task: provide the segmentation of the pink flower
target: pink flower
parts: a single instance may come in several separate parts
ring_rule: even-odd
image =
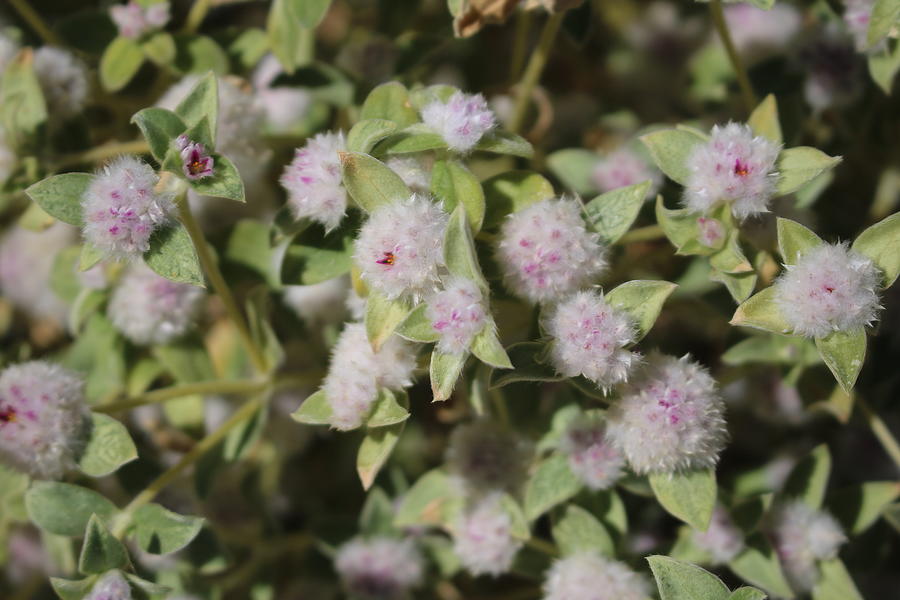
[[[449,354],[459,354],[467,351],[473,339],[489,323],[482,293],[472,281],[461,278],[455,278],[445,285],[445,289],[437,293],[428,301],[427,316],[431,321],[433,329],[439,333],[438,349]]]
[[[118,28],[120,36],[133,39],[138,38],[151,31],[162,28],[170,19],[170,8],[168,2],[156,3],[146,8],[133,0],[124,5],[117,5],[109,7],[109,15]]]
[[[198,180],[213,176],[214,159],[207,153],[203,144],[191,141],[185,135],[181,135],[176,140],[176,145],[180,151],[185,176],[190,180]]]
[[[424,124],[442,136],[450,149],[463,153],[471,150],[485,134],[496,126],[496,120],[482,94],[470,95],[457,91],[446,102],[436,101],[429,104],[423,108],[421,113]]]

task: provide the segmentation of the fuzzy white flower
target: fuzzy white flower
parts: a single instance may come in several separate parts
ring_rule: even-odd
[[[253,73],[251,80],[256,91],[259,104],[265,111],[267,124],[274,131],[279,132],[289,129],[305,117],[313,104],[313,98],[309,91],[299,88],[284,86],[273,86],[274,81],[283,73],[282,66],[274,55],[268,53],[259,63]]]
[[[524,483],[532,451],[532,445],[514,432],[500,427],[491,421],[479,420],[474,422],[457,426],[451,434],[446,454],[446,459],[449,471],[461,484],[465,493],[478,495],[495,491],[515,491]]]
[[[692,542],[710,555],[714,564],[726,564],[736,557],[745,547],[744,535],[731,518],[727,510],[720,505],[716,505],[706,531],[693,530],[692,535]]]
[[[683,205],[695,212],[706,213],[719,202],[729,203],[733,214],[740,219],[768,211],[768,203],[775,194],[778,178],[775,168],[780,149],[779,145],[761,136],[755,136],[749,125],[729,123],[723,127],[714,126],[709,140],[696,146],[688,157],[687,164],[689,174],[683,197]]]
[[[34,71],[43,93],[47,105],[48,115],[55,120],[62,120],[73,116],[82,110],[87,100],[89,90],[87,66],[69,50],[47,46],[43,46],[34,53]]]
[[[345,590],[351,598],[363,600],[397,600],[408,598],[410,590],[421,585],[424,575],[424,564],[421,554],[411,540],[403,540],[386,537],[375,537],[367,539],[356,538],[342,545],[338,550],[335,559],[335,566]]]
[[[790,583],[795,590],[802,593],[811,590],[818,580],[819,576],[817,561],[835,558],[841,545],[845,543],[847,539],[839,524],[830,514],[816,510],[798,499],[775,507],[770,517],[768,527],[776,551]]]
[[[90,422],[90,416],[83,394],[83,383],[77,375],[57,365],[43,361],[33,361],[7,367],[0,375],[0,461],[35,478],[46,479],[57,479],[73,468],[83,446]]]
[[[496,126],[496,120],[485,99],[481,94],[471,95],[457,91],[445,102],[437,100],[430,103],[423,108],[421,112],[422,119],[425,125],[442,136],[450,149],[463,153],[470,151],[486,133]]]
[[[843,19],[854,40],[856,48],[859,52],[865,51],[868,45],[867,37],[873,9],[876,0],[842,0],[845,7],[843,15]]]
[[[136,39],[147,33],[164,27],[170,18],[170,8],[168,2],[155,3],[145,7],[134,0],[130,0],[127,4],[114,5],[109,8],[109,16],[116,25],[120,36],[127,38]]]
[[[114,326],[137,345],[155,345],[168,343],[182,336],[190,329],[203,305],[205,293],[201,288],[189,284],[173,282],[157,274],[144,265],[138,263],[131,266],[120,280],[109,301],[108,315]]]
[[[338,153],[347,149],[343,132],[318,133],[302,147],[297,149],[293,160],[285,169],[280,179],[280,183],[288,192],[288,205],[296,219],[308,218],[322,224],[328,232],[338,226],[345,213],[347,205],[347,193],[342,183],[342,170]]]
[[[465,569],[474,575],[490,575],[496,577],[509,570],[516,555],[523,543],[512,535],[512,525],[510,515],[503,509],[501,493],[494,493],[479,499],[458,517],[451,528],[454,551]]]
[[[757,61],[782,51],[796,38],[801,26],[801,15],[794,5],[779,3],[767,11],[746,3],[728,4],[724,9],[724,15],[733,39],[734,44],[739,53],[751,61]]]
[[[405,295],[420,296],[434,289],[438,279],[439,269],[443,264],[443,240],[449,217],[439,206],[424,196],[414,195],[408,200],[378,207],[371,214],[368,220],[363,226],[355,243],[354,259],[361,272],[361,276],[371,288],[389,298],[397,298]]]
[[[598,291],[584,291],[574,294],[554,307],[545,324],[546,330],[552,339],[551,360],[557,371],[568,377],[583,375],[604,389],[627,380],[629,374],[639,355],[625,348],[637,340],[637,331],[632,318],[622,310],[611,306]]]
[[[439,335],[437,347],[442,353],[459,354],[466,352],[475,336],[488,324],[488,316],[482,292],[475,283],[467,279],[456,277],[450,279],[443,289],[429,299],[426,314],[433,328]]]
[[[652,182],[646,193],[647,198],[655,197],[663,181],[661,172],[646,161],[643,157],[633,150],[626,147],[622,147],[601,158],[594,167],[591,175],[594,183],[599,191],[604,192],[627,186],[633,185],[647,181]]]
[[[670,473],[676,471],[714,467],[728,438],[724,415],[724,403],[717,391],[715,383],[707,371],[687,357],[679,358],[653,353],[635,377],[621,392],[620,398],[607,411],[607,436],[624,455],[635,474]]]
[[[622,475],[625,460],[606,438],[606,428],[603,418],[595,414],[584,414],[569,422],[560,440],[559,449],[567,456],[570,469],[591,490],[610,489]]]
[[[84,600],[132,600],[131,587],[120,571],[114,570],[106,573],[97,580]]]
[[[581,206],[578,200],[562,198],[541,201],[510,215],[502,226],[497,255],[507,287],[518,295],[532,302],[545,302],[559,300],[564,296],[588,285],[606,268],[605,249],[600,243],[598,236],[587,230],[581,215]]]
[[[544,586],[544,600],[644,600],[651,596],[650,587],[645,578],[633,571],[624,564],[601,556],[592,552],[581,552],[556,561],[548,572]]]
[[[850,331],[866,326],[875,320],[880,305],[877,291],[881,276],[871,260],[848,248],[846,243],[836,244],[823,244],[811,249],[792,265],[786,265],[786,270],[775,283],[775,301],[785,321],[791,326],[794,333],[809,337],[824,337],[834,331]]]
[[[369,412],[377,396],[378,389],[382,387],[398,390],[410,385],[412,372],[415,366],[415,354],[413,346],[394,335],[388,339],[377,352],[373,351],[367,337],[364,324],[352,323],[346,326],[334,347],[330,368],[322,387],[332,411],[331,425],[338,430],[349,430],[360,426]]]
[[[431,154],[425,155],[418,153],[414,154],[393,156],[387,159],[385,164],[400,177],[407,186],[415,193],[426,194],[430,191],[432,172],[434,158]]]
[[[338,323],[344,316],[347,311],[344,301],[350,288],[348,277],[338,277],[315,284],[296,286],[284,286],[282,297],[285,304],[294,311],[301,320],[311,327],[318,325],[330,323]]]

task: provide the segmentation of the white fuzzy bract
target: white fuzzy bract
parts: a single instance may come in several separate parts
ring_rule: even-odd
[[[845,543],[847,539],[839,524],[830,514],[816,510],[798,499],[776,507],[770,516],[769,532],[785,573],[793,588],[801,593],[811,590],[818,580],[819,576],[817,561],[835,558],[841,545]]]
[[[457,277],[449,280],[443,289],[429,299],[426,314],[433,328],[439,335],[437,347],[442,353],[459,354],[466,352],[474,338],[489,322],[482,292],[476,284],[470,280]]]
[[[637,340],[637,331],[633,320],[629,314],[610,305],[601,293],[594,291],[584,291],[574,294],[557,305],[551,312],[545,324],[546,330],[552,339],[551,360],[557,371],[568,377],[583,376],[605,389],[627,380],[632,367],[639,360],[639,355],[625,348]]]
[[[368,539],[356,538],[344,544],[338,549],[334,564],[345,590],[351,598],[363,600],[399,600],[408,597],[409,591],[422,583],[424,575],[424,564],[421,554],[412,541],[385,537],[374,537]]]
[[[202,307],[205,293],[201,288],[189,284],[173,282],[157,274],[140,263],[131,266],[119,282],[110,299],[107,312],[114,326],[130,340],[139,345],[154,345],[168,343],[182,336],[190,329]]]
[[[438,281],[439,269],[443,264],[443,240],[449,217],[439,206],[423,196],[414,195],[406,201],[380,206],[373,211],[361,230],[355,244],[354,259],[361,272],[361,276],[371,288],[389,298],[397,298],[401,296],[420,296],[434,290]]]
[[[457,91],[445,102],[437,100],[425,106],[421,112],[422,119],[425,125],[442,136],[450,149],[462,153],[470,151],[486,133],[496,126],[496,120],[485,99],[481,94],[471,95]]]
[[[154,231],[169,224],[172,220],[176,211],[172,193],[154,191],[159,178],[151,167],[139,159],[131,156],[122,156],[109,163],[96,175],[82,198],[85,239],[108,257],[118,259],[133,259],[148,251],[150,237]]]
[[[737,3],[724,6],[724,15],[737,51],[747,59],[754,62],[784,50],[796,37],[801,25],[801,15],[794,5],[780,3],[767,10],[745,3]]]
[[[587,488],[594,490],[610,489],[622,475],[625,460],[606,437],[606,428],[603,418],[598,415],[586,414],[570,421],[560,440],[559,449],[567,456],[569,467]]]
[[[337,227],[345,213],[347,205],[347,193],[342,183],[342,170],[338,153],[347,149],[343,132],[320,133],[308,140],[302,148],[297,149],[293,160],[285,169],[280,179],[280,183],[288,192],[288,205],[296,219],[307,218],[320,223],[329,231]]]
[[[170,7],[168,2],[155,3],[145,7],[134,0],[130,0],[127,4],[114,5],[109,8],[110,17],[117,27],[121,37],[136,39],[147,33],[164,27],[170,18]]]
[[[736,123],[729,123],[723,127],[714,126],[709,140],[696,146],[688,157],[687,164],[689,174],[682,201],[686,207],[695,212],[706,213],[718,203],[723,202],[730,204],[732,213],[740,219],[768,211],[768,203],[776,192],[778,177],[775,168],[780,149],[779,145],[761,136],[755,136],[749,126]]]
[[[645,579],[620,562],[608,559],[591,552],[581,552],[556,561],[548,572],[544,586],[544,600],[644,600],[651,596],[650,587]]]
[[[845,7],[843,15],[843,19],[855,42],[856,49],[861,52],[867,49],[868,44],[867,37],[873,9],[876,0],[842,0]]]
[[[413,192],[421,194],[427,194],[430,189],[432,176],[431,171],[434,161],[433,155],[416,154],[392,156],[386,160],[385,164],[400,177],[403,181]]]
[[[715,466],[728,437],[724,414],[724,403],[717,391],[715,383],[707,371],[687,357],[678,358],[655,353],[650,355],[633,380],[621,392],[620,398],[607,411],[607,435],[624,456],[636,474],[669,473],[684,470],[707,468]]]
[[[712,565],[726,564],[736,557],[745,547],[745,540],[744,535],[731,518],[727,510],[720,505],[716,505],[706,531],[693,530],[692,535],[692,540],[694,544],[709,554],[712,559]]]
[[[317,284],[297,286],[284,286],[282,298],[284,303],[296,313],[298,317],[311,327],[318,325],[330,323],[338,323],[344,316],[347,311],[345,302],[350,286],[348,277],[337,277]]]
[[[578,200],[562,198],[541,201],[510,215],[502,226],[497,255],[507,287],[518,295],[532,302],[546,302],[558,300],[564,296],[588,285],[606,268],[605,251],[597,235],[587,230],[581,215],[581,206]]]
[[[14,468],[40,479],[57,479],[73,468],[83,446],[91,418],[83,394],[83,383],[77,375],[57,365],[43,361],[33,361],[7,367],[0,375],[0,460]]]
[[[530,443],[512,431],[501,428],[491,421],[481,420],[457,426],[451,434],[446,454],[446,459],[449,472],[461,483],[467,495],[480,495],[497,491],[516,491],[524,482],[532,452],[532,448]]]
[[[329,370],[322,387],[332,411],[330,425],[339,430],[349,430],[360,426],[370,411],[378,393],[378,389],[383,387],[398,390],[410,385],[412,372],[415,366],[415,354],[413,346],[394,335],[388,339],[377,352],[373,351],[363,324],[351,323],[346,326],[335,345]]]
[[[795,334],[811,337],[824,337],[835,331],[849,332],[868,325],[875,320],[880,305],[877,291],[880,281],[880,273],[871,260],[852,250],[845,244],[823,244],[811,249],[797,260],[796,264],[785,266],[785,271],[775,283],[775,301],[783,317]]]
[[[651,198],[655,196],[663,181],[661,172],[646,161],[643,157],[633,150],[623,147],[610,153],[599,160],[592,171],[592,179],[598,190],[602,192],[607,192],[619,188],[637,184],[650,180],[651,184],[647,191],[646,197]]]
[[[64,120],[80,112],[86,103],[89,91],[88,72],[86,65],[72,53],[67,50],[48,46],[43,46],[34,53],[34,71],[46,101],[48,114],[52,120]]]
[[[132,596],[131,590],[129,584],[120,571],[114,570],[108,572],[98,579],[87,596],[83,600],[131,600]]]
[[[465,569],[474,575],[490,575],[496,577],[509,570],[516,554],[522,546],[522,542],[513,537],[511,518],[502,505],[502,494],[496,493],[479,499],[459,516],[451,527],[454,551]]]
[[[281,65],[275,56],[271,54],[267,54],[256,67],[251,80],[257,94],[258,102],[265,112],[268,126],[277,132],[287,130],[305,117],[313,103],[313,97],[307,90],[293,87],[272,85],[275,80],[284,73]]]

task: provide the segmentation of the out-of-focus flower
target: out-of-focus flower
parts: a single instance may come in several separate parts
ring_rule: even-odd
[[[184,175],[191,180],[197,180],[207,178],[213,176],[214,172],[214,160],[207,152],[203,144],[192,141],[184,135],[180,135],[176,140],[176,146],[180,153]]]
[[[724,228],[721,222],[715,219],[707,217],[700,217],[697,219],[698,233],[699,231],[698,241],[705,246],[710,247],[717,247],[723,239],[725,232]]]
[[[308,218],[321,224],[329,231],[338,226],[345,213],[347,205],[347,193],[342,183],[342,173],[339,153],[346,149],[345,138],[342,132],[319,133],[302,147],[297,149],[293,160],[285,169],[280,179],[281,184],[288,192],[288,205],[296,219]]]
[[[139,38],[145,34],[159,29],[165,26],[170,18],[170,7],[168,2],[155,3],[145,7],[134,0],[130,0],[127,4],[114,5],[109,8],[109,15],[118,28],[120,36],[133,39]]]
[[[482,292],[474,282],[463,278],[451,278],[445,285],[444,289],[438,292],[429,299],[426,312],[433,328],[439,335],[437,347],[440,351],[450,354],[460,354],[467,351],[473,339],[489,322]]]
[[[464,567],[473,575],[490,575],[496,577],[508,571],[516,554],[522,546],[522,542],[513,537],[511,519],[502,506],[502,494],[494,493],[477,500],[474,504],[465,510],[451,527],[454,551]]]
[[[330,323],[338,323],[347,312],[345,300],[350,287],[348,277],[338,277],[317,284],[296,286],[285,286],[282,297],[285,304],[290,308],[310,327]]]
[[[843,19],[854,40],[856,48],[859,52],[865,51],[868,45],[867,36],[875,0],[842,0],[845,7]]]
[[[484,134],[496,126],[495,118],[481,94],[471,95],[456,91],[446,102],[435,101],[425,106],[421,111],[423,123],[441,135],[450,149],[462,153],[472,150]]]
[[[353,598],[363,600],[401,600],[408,597],[410,590],[417,587],[422,583],[424,575],[424,564],[420,553],[411,540],[403,540],[386,537],[375,537],[370,539],[356,538],[344,544],[338,549],[334,564],[346,591]]]
[[[259,63],[253,73],[251,81],[256,91],[259,105],[264,109],[268,126],[277,132],[286,130],[305,117],[313,103],[313,97],[307,90],[293,87],[273,85],[278,76],[284,72],[277,58],[271,54],[267,54]]]
[[[830,514],[813,509],[798,499],[774,508],[769,520],[768,529],[786,576],[794,589],[799,592],[809,592],[819,579],[817,561],[835,558],[841,545],[845,543],[847,539],[839,524]]]
[[[108,572],[98,579],[84,600],[131,600],[132,596],[130,587],[120,571],[114,570]]]
[[[662,183],[662,173],[650,164],[636,152],[628,148],[624,147],[616,150],[601,158],[593,169],[592,176],[593,181],[599,191],[605,192],[647,181],[652,182],[646,194],[647,198],[655,197]]]
[[[816,112],[831,108],[838,109],[847,107],[858,99],[862,92],[865,76],[864,63],[856,52],[851,40],[841,31],[834,27],[826,27],[801,49],[799,56],[806,78],[804,84],[804,95],[807,101]]]
[[[792,4],[778,3],[767,11],[747,3],[736,3],[725,6],[724,14],[736,48],[747,60],[756,61],[784,51],[795,38],[801,28],[801,18],[799,11]]]
[[[514,432],[504,429],[487,420],[480,420],[457,426],[450,437],[446,457],[449,472],[457,478],[468,495],[482,495],[495,491],[516,491],[524,482],[532,450],[531,444]]]
[[[622,475],[625,460],[606,437],[606,426],[602,417],[594,414],[584,414],[569,422],[560,440],[559,449],[567,456],[569,467],[587,488],[594,490],[610,489]]]
[[[555,561],[548,573],[544,585],[544,600],[644,600],[651,596],[650,587],[645,579],[630,569],[623,563],[605,558],[593,552],[581,552]]]
[[[50,46],[43,46],[34,53],[34,71],[46,101],[48,114],[52,121],[63,120],[73,116],[82,110],[87,100],[89,89],[87,66],[70,51]]]
[[[401,155],[389,157],[385,164],[399,176],[407,186],[414,192],[418,194],[427,194],[430,189],[432,176],[431,171],[434,161],[433,155],[426,155],[420,154]]]
[[[745,547],[744,535],[735,524],[724,507],[717,505],[714,510],[709,524],[706,531],[693,530],[692,537],[693,543],[709,554],[716,565],[728,563],[740,553]]]

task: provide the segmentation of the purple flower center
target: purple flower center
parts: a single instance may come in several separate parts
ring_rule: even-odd
[[[394,265],[395,261],[395,256],[393,252],[387,251],[383,253],[384,257],[376,261],[376,263],[381,265],[390,266]]]
[[[750,172],[750,168],[747,162],[742,160],[739,158],[735,160],[734,168],[733,170],[734,174],[740,177],[746,177]]]

